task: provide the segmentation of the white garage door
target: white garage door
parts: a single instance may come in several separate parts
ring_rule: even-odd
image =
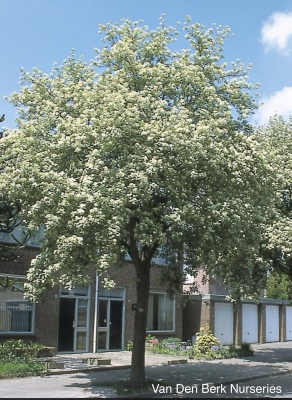
[[[266,342],[275,342],[279,341],[279,307],[277,306],[268,305],[267,307],[266,305]]]
[[[287,306],[286,309],[286,340],[292,340],[292,308],[291,306]]]
[[[258,306],[253,304],[243,304],[242,309],[242,342],[253,343],[258,343]]]
[[[215,329],[214,333],[216,337],[220,340],[221,345],[228,345],[233,343],[233,308],[232,304],[227,303],[223,303],[215,302]]]

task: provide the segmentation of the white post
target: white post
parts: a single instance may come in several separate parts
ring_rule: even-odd
[[[97,351],[97,334],[98,316],[98,276],[96,273],[96,282],[95,295],[95,299],[94,318],[94,323],[93,340],[93,353],[96,353]]]

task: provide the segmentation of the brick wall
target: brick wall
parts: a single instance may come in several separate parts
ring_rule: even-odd
[[[26,275],[27,271],[30,266],[31,260],[36,257],[36,256],[39,252],[39,250],[38,249],[26,247],[26,248],[19,249],[14,251],[14,253],[18,255],[19,257],[16,262],[2,261],[0,263],[0,274],[5,274]]]
[[[195,335],[200,329],[201,319],[201,315],[202,309],[200,300],[196,300],[190,296],[187,300],[184,306],[183,311],[183,341],[185,341],[192,340],[192,336],[196,336]]]
[[[117,287],[121,287],[125,289],[125,320],[124,345],[133,340],[134,318],[135,312],[132,308],[132,304],[136,304],[136,273],[135,269],[131,263],[127,262],[123,267],[114,269],[109,271],[114,280]],[[182,298],[183,300],[182,293],[176,293],[176,308],[175,313],[176,317],[175,322],[175,332],[164,333],[162,332],[152,333],[158,338],[162,338],[172,336],[178,337],[182,340],[182,315],[183,311]],[[161,269],[164,266],[154,266],[151,268],[150,283],[150,290],[154,290],[161,291],[166,290],[160,282]]]
[[[209,281],[203,283],[204,273],[203,269],[199,269],[196,277],[189,277],[189,281],[183,286],[184,291],[187,292],[191,289],[193,284],[195,284],[198,288],[198,289],[197,293],[201,295],[210,293]]]
[[[30,336],[31,340],[35,340],[47,346],[53,346],[58,347],[59,304],[60,300],[59,293],[59,287],[56,287],[46,292],[35,306],[35,323],[33,335],[24,335],[26,337]],[[134,268],[128,261],[123,268],[112,269],[112,274],[115,280],[116,286],[125,288],[126,297],[125,300],[125,330],[124,341],[125,345],[133,338],[134,316],[135,311],[132,310],[132,304],[136,303],[136,274]],[[1,263],[0,269],[0,273],[5,274],[25,275],[30,265],[31,261],[38,253],[38,249],[26,247],[17,251],[20,256],[18,263],[6,262]],[[89,351],[93,352],[93,344],[95,308],[96,276],[94,267],[92,267],[89,273],[90,277],[90,297],[89,340]],[[157,337],[174,336],[182,338],[182,294],[176,294],[176,308],[175,312],[176,318],[174,332],[165,334],[161,333],[157,333]],[[151,290],[155,290],[164,291],[160,283],[160,278],[161,266],[153,266],[151,270],[151,277],[150,284]],[[20,338],[21,335],[12,334]]]
[[[279,333],[280,341],[286,341],[286,304],[282,304],[281,306],[280,304],[279,315],[279,320],[280,318],[279,325]]]
[[[202,300],[201,296],[195,295],[193,296],[186,296],[185,304],[183,311],[183,340],[186,341],[190,340],[191,342],[193,336],[198,332],[199,332],[201,327],[206,328],[207,325],[214,332],[215,317],[214,310],[214,305],[212,301],[208,300]]]
[[[188,292],[194,283],[198,286],[198,290],[197,293],[201,295],[206,295],[210,294],[215,295],[225,295],[229,294],[227,288],[223,285],[222,280],[221,278],[211,279],[205,281],[205,277],[204,276],[205,274],[203,269],[200,269],[198,272],[196,277],[189,277],[189,281],[188,282],[184,284],[184,291]]]
[[[54,287],[53,289],[47,292],[43,295],[41,299],[36,305],[35,325],[35,329],[36,341],[46,346],[53,346],[57,348],[58,344],[58,335],[59,313],[59,287]]]

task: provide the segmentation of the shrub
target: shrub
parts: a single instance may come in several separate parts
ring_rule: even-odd
[[[248,352],[251,351],[251,344],[246,342],[242,342],[240,347],[242,351]]]
[[[153,340],[156,340],[156,337],[150,334],[149,333],[146,337],[146,343],[152,343]]]
[[[228,352],[229,350],[230,355],[235,356],[239,353],[238,352],[236,346],[234,344],[230,344],[228,347]]]
[[[196,333],[197,338],[196,341],[195,345],[193,347],[193,352],[196,354],[206,354],[210,352],[213,345],[213,350],[215,350],[214,346],[218,347],[217,351],[219,349],[220,345],[220,341],[214,336],[210,330],[211,329],[207,326],[206,328],[202,328],[201,327],[200,332]]]
[[[230,355],[230,356],[235,357],[250,356],[254,354],[254,352],[251,347],[251,344],[246,342],[242,342],[240,346],[241,347],[237,347],[233,344],[229,344],[228,348]]]
[[[43,347],[41,344],[35,343],[26,344],[23,340],[19,339],[9,339],[0,344],[0,357],[1,361],[8,362],[14,361],[27,363],[33,360],[37,357],[38,351]]]
[[[127,346],[127,351],[132,351],[133,349],[133,342],[129,340]]]
[[[23,340],[9,339],[4,342],[0,344],[0,378],[15,377],[21,377],[29,375],[35,375],[45,370],[45,364],[37,361],[36,360],[39,350],[43,348],[43,346],[37,343],[26,344]]]
[[[250,347],[250,344],[242,343],[241,348],[237,348],[235,345],[231,344],[228,346],[221,346],[219,340],[213,335],[208,326],[205,329],[201,328],[199,333],[197,333],[197,340],[194,346],[191,346],[190,341],[187,343],[182,343],[178,337],[172,337],[161,340],[149,338],[149,342],[154,344],[150,349],[151,352],[157,354],[161,354],[181,356],[187,356],[191,359],[195,358],[207,360],[219,359],[223,359],[245,355],[252,355],[253,353]]]
[[[168,343],[180,343],[180,339],[177,337],[169,337],[164,339],[160,342],[165,344]]]
[[[252,348],[250,343],[244,342],[242,342],[240,347],[239,354],[239,355],[243,356],[247,356],[255,354],[254,353],[254,352]]]
[[[170,338],[172,337],[158,341],[156,338],[157,343],[153,343],[153,347],[150,347],[150,351],[153,353],[160,354],[175,355],[180,356],[186,356],[190,355],[191,346],[186,345],[181,343],[179,338],[175,337]]]

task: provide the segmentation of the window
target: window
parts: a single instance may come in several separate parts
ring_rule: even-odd
[[[33,306],[28,300],[24,299],[23,292],[23,282],[16,282],[10,287],[0,292],[0,333],[10,333],[14,332],[23,333],[32,333],[33,311]]]
[[[0,241],[3,242],[9,242],[11,237],[12,236],[8,233],[2,232],[0,234]]]
[[[112,289],[106,289],[102,287],[99,287],[99,297],[103,297],[108,298],[108,297],[113,298],[119,298],[123,299],[124,297],[124,289],[122,288],[116,288],[116,287]]]
[[[148,313],[147,324],[147,331],[174,331],[174,320],[175,300],[173,300],[165,293],[154,293],[154,292],[149,295]]]
[[[36,247],[40,247],[44,236],[44,225],[42,225],[38,230],[33,232],[31,230],[30,235],[26,243],[26,245]],[[25,236],[27,233],[27,228],[25,227],[23,227],[23,239],[21,240],[26,240],[25,237]]]
[[[72,289],[67,289],[63,287],[60,288],[60,295],[64,296],[68,295],[69,296],[88,296],[88,286],[79,286],[75,287],[70,288]]]
[[[32,234],[28,242],[30,245],[35,246],[39,246],[40,244],[40,236],[39,232],[36,232]]]

